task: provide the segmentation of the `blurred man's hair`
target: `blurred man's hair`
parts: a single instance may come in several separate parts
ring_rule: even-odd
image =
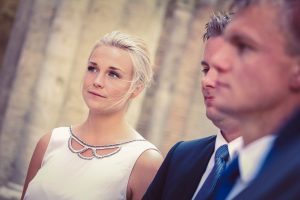
[[[280,30],[282,30],[285,35],[287,39],[287,46],[286,48],[290,54],[295,55],[300,55],[300,0],[233,0],[233,1],[230,7],[234,12],[238,12],[249,7],[249,6],[258,5],[264,3],[270,6],[275,6],[278,10],[278,18],[277,22],[279,26]],[[274,23],[273,21],[269,23]]]

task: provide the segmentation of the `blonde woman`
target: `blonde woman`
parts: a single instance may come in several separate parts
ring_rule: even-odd
[[[114,31],[104,36],[93,48],[87,63],[86,72],[83,79],[82,96],[89,110],[87,118],[83,123],[74,126],[56,128],[50,133],[42,137],[38,143],[32,157],[25,182],[22,199],[31,200],[49,199],[62,200],[101,200],[141,199],[148,186],[156,173],[162,161],[162,156],[154,145],[147,141],[125,121],[125,116],[128,105],[131,100],[140,94],[143,89],[150,83],[152,76],[152,71],[149,56],[144,42],[137,38],[123,33]]]

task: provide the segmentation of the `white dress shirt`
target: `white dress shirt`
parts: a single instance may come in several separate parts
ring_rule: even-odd
[[[235,139],[229,143],[225,140],[221,133],[218,133],[216,138],[215,147],[214,151],[210,159],[206,169],[195,192],[192,198],[192,200],[194,200],[197,194],[207,178],[211,171],[215,163],[215,158],[214,160],[216,150],[221,146],[225,144],[229,145],[228,146],[229,156],[229,161],[231,161],[233,157],[237,154],[243,145],[243,141],[241,137],[239,137]]]
[[[233,188],[226,199],[227,200],[229,200],[233,198],[249,185],[252,180],[256,177],[262,166],[264,162],[266,157],[270,150],[276,137],[275,135],[268,135],[251,143],[240,150],[239,155],[239,164],[240,176],[236,182]]]

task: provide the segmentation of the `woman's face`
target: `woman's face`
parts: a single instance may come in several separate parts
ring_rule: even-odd
[[[109,112],[113,110],[119,110],[125,108],[128,99],[125,101],[122,100],[130,88],[131,82],[133,75],[133,64],[129,53],[124,50],[120,49],[116,47],[106,46],[100,46],[95,48],[92,52],[88,61],[86,72],[84,77],[82,93],[83,93],[83,97],[89,109],[98,112]],[[122,101],[122,104],[118,103]]]

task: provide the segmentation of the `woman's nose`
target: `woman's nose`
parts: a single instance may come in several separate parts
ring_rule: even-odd
[[[104,78],[104,74],[103,76],[100,72],[95,78],[94,83],[93,81],[93,86],[97,88],[103,88],[104,86],[104,81],[105,83]]]

